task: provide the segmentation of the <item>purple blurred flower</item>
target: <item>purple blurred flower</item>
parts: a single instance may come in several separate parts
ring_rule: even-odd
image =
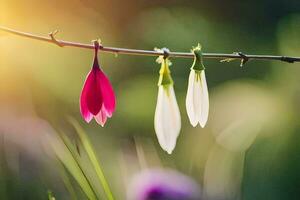
[[[146,170],[135,176],[132,181],[129,187],[128,192],[128,200],[201,200],[200,189],[197,183],[190,178],[173,170],[168,170],[156,169],[154,170]]]

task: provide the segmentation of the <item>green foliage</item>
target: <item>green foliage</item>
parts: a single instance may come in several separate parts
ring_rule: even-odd
[[[69,120],[76,130],[76,134],[77,133],[84,148],[88,156],[100,182],[101,183],[106,195],[108,200],[112,200],[114,199],[112,193],[110,189],[107,181],[105,177],[102,169],[96,155],[92,145],[89,140],[85,132],[79,124],[75,119],[70,117]]]
[[[51,144],[55,153],[57,158],[76,181],[78,183],[82,190],[84,192],[88,199],[93,200],[97,199],[97,196],[94,189],[89,180],[84,170],[83,169],[81,161],[80,156],[76,150],[76,149],[69,139],[70,138],[67,138],[65,134],[61,132],[61,133],[58,134],[60,138],[56,138],[56,142],[55,140],[51,142]]]
[[[80,140],[79,144],[74,145],[71,141],[66,135],[63,131],[59,131],[57,135],[58,137],[53,138],[51,142],[50,142],[55,153],[57,159],[62,166],[60,170],[60,174],[63,181],[66,187],[70,194],[72,199],[78,199],[72,183],[68,176],[69,173],[80,187],[88,199],[93,200],[99,199],[103,199],[102,197],[100,198],[98,188],[89,175],[91,170],[95,172],[97,176],[97,182],[101,183],[103,189],[108,200],[113,200],[114,198],[108,183],[106,179],[93,147],[86,134],[86,133],[76,120],[73,118],[69,117],[69,122],[73,125],[78,136]],[[83,153],[86,153],[88,157],[87,161],[81,157]],[[80,146],[83,146],[84,152],[79,152]],[[87,165],[93,167],[86,167]]]
[[[51,191],[48,191],[48,200],[55,200],[55,197],[53,195]]]

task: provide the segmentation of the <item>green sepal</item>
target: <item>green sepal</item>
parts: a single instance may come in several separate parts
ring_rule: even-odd
[[[167,85],[171,85],[173,84],[173,80],[171,76],[171,73],[169,67],[170,61],[166,58],[167,59],[163,59],[159,73],[160,74],[158,84],[158,86],[164,85],[163,86]]]
[[[166,84],[161,86],[163,87],[163,88],[168,97],[170,97],[170,92],[169,87],[173,87],[173,84]]]
[[[201,46],[199,43],[198,46],[192,49],[192,53],[194,54],[194,60],[193,64],[191,68],[192,69],[196,71],[200,71],[205,69],[205,67],[203,63],[203,57],[202,53]]]
[[[195,70],[196,81],[199,81],[200,83],[201,77],[201,71]]]

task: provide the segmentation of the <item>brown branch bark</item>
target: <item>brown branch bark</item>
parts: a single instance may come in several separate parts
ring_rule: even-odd
[[[203,53],[203,58],[208,58],[226,60],[230,61],[230,59],[239,59],[242,61],[241,64],[245,64],[249,60],[274,60],[292,63],[296,62],[300,62],[300,57],[279,56],[273,55],[256,55],[244,54],[240,52],[238,53],[227,54],[221,53]],[[94,49],[94,44],[85,44],[81,43],[62,40],[59,40],[54,37],[57,31],[48,34],[48,36],[42,36],[20,31],[5,27],[0,26],[0,30],[6,32],[24,37],[51,43],[57,45],[61,47],[74,47],[88,49]],[[166,52],[160,52],[148,50],[132,49],[103,46],[98,50],[105,52],[116,54],[138,55],[141,56],[161,56],[159,55],[165,56]],[[194,57],[193,53],[187,52],[167,52],[168,56],[171,57],[175,57],[192,58]]]

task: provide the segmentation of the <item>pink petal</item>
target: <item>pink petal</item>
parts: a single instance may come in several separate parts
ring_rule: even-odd
[[[87,106],[85,102],[83,103],[81,101],[81,103],[80,109],[82,117],[84,118],[87,123],[88,123],[92,120],[93,116],[88,110]]]
[[[106,122],[107,119],[106,110],[102,108],[100,111],[95,117],[96,122],[102,126],[103,127]]]
[[[101,91],[103,99],[103,103],[108,117],[111,117],[113,112],[115,111],[115,103],[116,105],[115,95],[113,89],[109,80],[101,69],[100,69],[98,74],[97,72],[97,78],[99,82],[98,83],[101,89]]]
[[[84,97],[85,98],[84,100],[90,113],[94,114],[92,115],[97,115],[101,109],[103,103],[103,99],[101,93],[101,89],[98,83],[97,78],[98,80],[97,75],[100,71],[100,69],[98,68],[93,68],[89,73],[85,82],[84,88],[82,93],[86,93]]]
[[[80,98],[80,111],[82,116],[88,124],[91,120],[92,120],[93,116],[90,112],[87,105],[87,88],[89,87],[87,83],[85,83],[82,90]]]

